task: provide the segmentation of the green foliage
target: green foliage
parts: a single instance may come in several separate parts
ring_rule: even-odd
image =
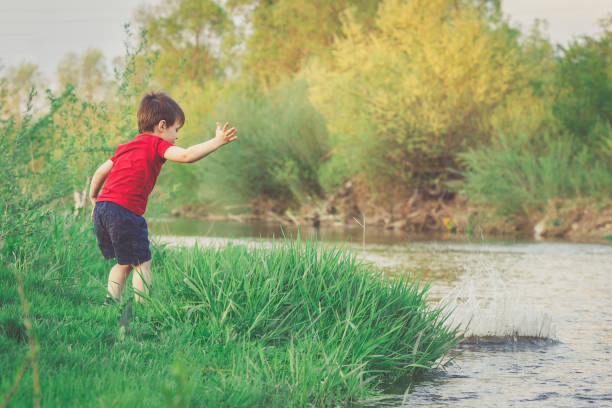
[[[492,146],[473,149],[462,156],[469,169],[465,174],[464,191],[477,202],[494,206],[504,214],[520,215],[527,218],[544,209],[549,200],[559,198],[587,198],[608,200],[612,191],[612,61],[612,33],[609,21],[603,23],[604,32],[600,39],[586,37],[573,43],[565,50],[559,62],[554,62],[550,47],[535,30],[524,45],[524,55],[530,86],[509,100],[497,113],[497,125],[506,136],[500,138]]]
[[[29,62],[23,62],[15,67],[9,67],[0,79],[1,85],[2,111],[3,119],[6,113],[19,115],[18,114],[28,109],[28,105],[36,105],[42,95],[31,94],[32,89],[39,89],[43,87],[45,80],[39,68],[36,64]],[[4,67],[0,64],[0,74]]]
[[[235,11],[240,7],[253,7],[250,17],[253,32],[245,41],[246,52],[243,70],[248,77],[256,80],[263,88],[268,89],[277,85],[302,69],[303,65],[308,58],[327,56],[334,39],[342,34],[341,19],[346,12],[350,12],[357,20],[366,24],[371,24],[380,0],[361,1],[351,0],[319,0],[309,1],[277,0],[261,2],[250,0],[230,0],[229,4]]]
[[[559,132],[562,126],[554,115],[552,107],[557,90],[555,77],[557,61],[553,45],[547,40],[542,30],[541,24],[537,22],[525,35],[520,38],[520,47],[518,55],[521,68],[521,85],[505,97],[489,118],[493,130],[492,134],[499,132],[508,135],[524,135],[537,140],[540,134]]]
[[[189,356],[185,356],[184,360],[177,360],[173,365],[171,371],[172,376],[171,380],[166,383],[162,390],[165,401],[164,406],[170,408],[180,408],[189,407],[192,399],[193,391],[195,387],[194,374],[198,371],[188,363],[189,359]]]
[[[179,249],[153,248],[156,261],[152,296],[145,307],[134,303],[131,323],[121,336],[117,321],[131,294],[126,288],[122,305],[102,307],[109,264],[99,256],[89,220],[53,215],[40,222],[38,234],[23,241],[23,262],[9,266],[0,264],[0,378],[0,395],[7,391],[27,350],[13,272],[19,267],[29,304],[34,333],[40,346],[38,361],[42,406],[81,406],[182,407],[186,406],[279,407],[332,406],[375,395],[381,382],[403,377],[414,380],[429,367],[439,367],[448,361],[447,351],[458,342],[455,331],[444,326],[444,313],[426,306],[427,288],[405,278],[386,280],[343,250],[331,250],[289,241],[278,242],[272,249],[235,247]],[[19,407],[31,402],[31,375],[28,371],[11,403]]]
[[[563,56],[557,68],[558,95],[554,104],[554,112],[566,129],[576,137],[576,142],[594,149],[601,148],[602,140],[600,127],[612,126],[612,16],[602,23],[603,33],[600,38],[585,37],[581,40],[575,41],[563,52]]]
[[[328,194],[333,194],[348,180],[355,174],[355,163],[345,154],[343,152],[337,153],[337,148],[332,147],[330,152],[321,166],[319,173],[319,178],[321,186],[324,192]],[[329,146],[338,146],[340,137],[331,133],[329,136]]]
[[[70,89],[57,98],[49,94],[50,111],[38,118],[33,118],[31,102],[35,92],[32,88],[25,113],[22,118],[14,114],[2,112],[5,118],[0,121],[0,131],[3,135],[3,142],[0,146],[0,172],[5,180],[0,186],[0,241],[7,239],[8,245],[4,246],[3,255],[7,254],[15,248],[14,242],[22,236],[32,232],[36,223],[43,215],[51,202],[65,196],[71,187],[71,182],[53,176],[56,172],[70,174],[68,162],[57,158],[53,149],[60,149],[74,142],[68,138],[58,138],[58,143],[51,148],[48,143],[54,136],[53,117],[66,105],[75,101]]]
[[[114,127],[114,134],[119,137],[125,142],[136,136],[138,131],[136,114],[140,100],[149,89],[153,74],[153,67],[158,57],[157,53],[147,53],[148,40],[146,31],[140,31],[136,39],[130,26],[127,23],[124,27],[127,38],[125,55],[114,70],[114,94],[109,105],[112,109],[110,124]]]
[[[446,0],[404,2],[395,0],[387,0],[380,4],[373,30],[348,17],[343,25],[344,37],[334,43],[332,60],[314,65],[305,75],[312,86],[313,104],[323,112],[329,122],[330,132],[337,135],[336,155],[342,155],[351,168],[351,174],[360,173],[372,180],[379,190],[398,182],[416,184],[419,179],[426,182],[447,175],[448,169],[457,168],[456,154],[488,140],[490,127],[490,116],[508,94],[522,83],[517,46],[504,26],[495,26],[467,1],[458,7],[457,2]]]
[[[173,280],[184,281],[185,287],[174,295],[178,302],[189,306],[178,309],[161,301],[156,306],[162,320],[179,319],[196,325],[205,331],[254,340],[271,346],[316,339],[326,348],[331,346],[344,348],[339,356],[350,361],[337,361],[341,366],[356,367],[362,365],[365,370],[392,379],[408,374],[416,374],[437,361],[444,353],[445,336],[439,337],[438,327],[445,320],[440,311],[428,311],[425,304],[427,286],[420,288],[405,277],[388,282],[379,273],[359,264],[352,255],[343,250],[322,250],[312,243],[303,245],[297,240],[275,245],[272,249],[250,249],[230,246],[219,249],[184,249],[169,262],[163,261],[165,267],[186,272],[181,276],[167,276]],[[161,285],[167,287],[173,286],[172,280]]]
[[[255,92],[244,96],[238,92],[229,94],[226,99],[221,100],[213,115],[209,116],[205,128],[214,129],[216,120],[227,120],[239,130],[237,141],[215,153],[194,166],[205,187],[213,197],[222,201],[225,194],[241,202],[262,199],[274,199],[282,203],[278,211],[282,212],[286,207],[320,194],[321,190],[318,179],[318,172],[321,159],[327,151],[327,136],[323,117],[313,108],[308,99],[308,89],[304,81],[295,81],[281,86],[267,93]],[[197,141],[188,139],[189,144]]]
[[[211,0],[185,0],[175,1],[167,0],[153,8],[141,8],[137,15],[141,28],[147,31],[148,41],[146,50],[159,52],[159,57],[154,63],[155,78],[166,89],[172,86],[172,82],[187,80],[202,87],[206,82],[212,78],[224,76],[222,61],[227,48],[232,46],[234,41],[232,21],[222,6],[218,2]]]
[[[60,61],[57,68],[57,74],[61,88],[64,88],[71,84],[74,87],[77,94],[88,99],[101,99],[105,92],[108,78],[103,55],[101,51],[96,49],[88,49],[80,56],[73,52],[66,54]]]
[[[612,189],[612,167],[609,162],[598,160],[592,151],[584,147],[578,149],[570,138],[555,138],[549,136],[543,140],[540,148],[526,138],[518,138],[512,139],[500,137],[497,143],[491,147],[472,150],[461,155],[470,170],[465,173],[465,182],[463,189],[468,196],[478,202],[492,205],[500,210],[503,215],[517,214],[529,218],[534,211],[542,210],[550,199],[561,198],[588,197],[609,200]]]
[[[135,94],[142,95],[142,82],[135,80],[135,61],[142,48],[133,50],[128,50],[124,72],[118,73],[119,84],[114,106],[110,107],[105,103],[82,100],[75,95],[74,88],[70,85],[59,95],[49,90],[45,91],[46,103],[35,111],[33,101],[37,91],[31,87],[24,113],[20,113],[11,108],[11,92],[6,90],[7,83],[3,80],[0,95],[0,131],[4,138],[0,148],[0,172],[7,182],[0,184],[0,240],[3,255],[9,256],[23,238],[36,231],[37,223],[50,208],[72,208],[72,195],[75,190],[83,192],[87,190],[89,179],[95,168],[111,155],[118,140],[124,140],[135,133]]]
[[[465,190],[472,196],[496,205],[505,201],[491,191],[499,187],[473,187],[487,179],[505,183],[499,174],[516,168],[509,152],[515,152],[524,171],[540,175],[514,181],[547,185],[537,189],[547,197],[605,195],[609,190],[602,175],[612,158],[612,34],[610,17],[603,22],[600,37],[584,37],[557,53],[537,25],[525,35],[507,25],[498,0],[399,0],[371,1],[341,0],[312,2],[232,0],[226,1],[165,0],[156,8],[139,13],[139,37],[126,28],[128,46],[123,61],[117,61],[114,80],[107,79],[101,54],[93,49],[82,55],[68,54],[57,69],[61,84],[74,83],[75,89],[61,93],[30,92],[42,87],[44,79],[35,65],[28,63],[7,70],[0,80],[0,127],[8,142],[0,151],[6,159],[0,169],[16,180],[0,200],[16,200],[4,214],[4,223],[28,224],[29,209],[69,203],[71,190],[83,190],[92,169],[109,157],[115,146],[136,136],[136,112],[140,98],[153,87],[169,92],[183,107],[188,118],[179,143],[196,144],[212,137],[216,121],[228,121],[239,129],[239,141],[193,166],[166,164],[150,201],[154,213],[185,203],[220,204],[212,211],[226,212],[229,206],[280,212],[333,192],[349,178],[359,174],[374,193],[389,191],[388,186],[442,186],[442,192],[470,165],[475,166]],[[550,182],[542,173],[553,151],[564,155],[571,167],[557,169],[565,181]],[[540,206],[545,197],[506,201],[523,213]],[[569,169],[592,158],[593,176],[579,178]],[[508,145],[496,144],[493,135],[501,133],[517,139]],[[233,23],[237,20],[250,23],[250,37]],[[4,228],[5,249],[17,245],[7,234],[12,228]],[[489,152],[501,160],[496,167],[485,157]],[[537,148],[523,153],[514,143]],[[470,150],[463,161],[458,154]],[[543,134],[567,136],[541,138]],[[514,184],[502,188],[513,192]],[[603,189],[599,194],[593,183]]]

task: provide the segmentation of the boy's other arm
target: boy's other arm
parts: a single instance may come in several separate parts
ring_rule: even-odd
[[[186,149],[176,146],[169,147],[164,154],[164,158],[175,162],[188,163],[198,161],[219,148],[237,139],[236,132],[238,131],[234,128],[228,129],[230,123],[226,123],[222,129],[218,122],[217,125],[216,136],[210,140],[190,147]]]
[[[89,197],[91,201],[94,205],[101,189],[106,179],[112,168],[113,164],[112,160],[108,160],[98,167],[98,168],[93,174],[90,186]]]

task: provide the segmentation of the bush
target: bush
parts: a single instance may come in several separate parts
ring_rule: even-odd
[[[534,211],[540,211],[550,199],[586,197],[609,199],[612,188],[612,168],[609,162],[602,160],[588,148],[582,147],[577,150],[570,137],[554,138],[546,136],[540,149],[526,138],[518,137],[513,139],[501,136],[494,146],[470,151],[461,155],[469,169],[464,175],[466,179],[463,190],[472,200],[494,206],[504,215],[518,215],[529,218]]]
[[[31,233],[38,219],[59,200],[66,199],[74,190],[86,188],[87,176],[92,173],[94,164],[91,159],[96,151],[104,150],[105,144],[104,139],[95,139],[99,134],[95,129],[84,137],[70,125],[69,121],[79,120],[78,115],[87,111],[92,118],[97,115],[96,107],[91,104],[79,101],[72,92],[72,88],[68,87],[61,95],[55,96],[48,91],[47,98],[49,106],[47,111],[36,116],[32,112],[32,107],[29,102],[25,113],[20,116],[13,113],[0,112],[0,131],[4,138],[0,146],[0,173],[5,177],[5,182],[0,184],[0,205],[3,209],[0,215],[0,241],[6,239],[11,242]],[[30,93],[30,101],[35,93],[33,89]],[[5,247],[4,252],[10,251],[10,247]]]
[[[34,88],[30,89],[24,113],[16,113],[6,90],[7,85],[5,79],[0,77],[0,132],[3,136],[3,141],[0,145],[0,172],[5,178],[5,183],[0,183],[0,205],[3,209],[0,215],[0,248],[5,238],[9,244],[32,232],[38,219],[52,208],[73,209],[72,193],[76,190],[87,194],[90,178],[96,167],[111,156],[117,143],[135,136],[135,94],[140,97],[144,82],[135,80],[135,69],[133,65],[139,51],[134,52],[128,51],[125,70],[117,73],[116,97],[111,108],[105,103],[80,99],[75,95],[73,86],[69,85],[58,95],[49,90],[44,91],[46,99],[39,102],[35,110],[32,102],[37,92]],[[4,254],[9,254],[14,245],[4,246]]]
[[[575,135],[576,143],[586,146],[594,150],[600,149],[603,141],[601,137],[602,133],[598,128],[612,125],[612,16],[602,22],[603,35],[599,38],[585,37],[570,44],[568,48],[563,51],[563,57],[557,66],[557,82],[558,94],[554,103],[554,112],[564,126],[571,134]]]
[[[281,86],[267,93],[256,91],[243,96],[236,90],[220,103],[215,112],[205,122],[204,129],[214,129],[216,120],[226,120],[238,129],[238,140],[203,160],[192,171],[201,181],[201,188],[207,192],[209,200],[235,204],[257,200],[276,200],[279,204],[277,211],[282,213],[286,208],[322,194],[318,176],[321,159],[327,151],[327,135],[323,117],[313,108],[308,100],[308,90],[304,81],[295,81]],[[186,143],[196,143],[191,137]]]

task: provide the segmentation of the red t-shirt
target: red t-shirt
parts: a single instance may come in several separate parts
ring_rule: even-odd
[[[171,143],[151,134],[141,134],[129,142],[118,146],[115,154],[109,159],[114,163],[101,192],[96,201],[111,201],[138,215],[143,215],[146,209],[148,197],[154,186],[162,165],[165,161],[164,154],[169,147],[173,146]]]

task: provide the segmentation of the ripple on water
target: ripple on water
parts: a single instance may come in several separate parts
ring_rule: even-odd
[[[483,245],[435,243],[419,243],[412,245],[396,245],[387,252],[382,247],[362,257],[382,267],[402,265],[409,270],[422,269],[433,279],[431,291],[451,313],[451,323],[466,328],[467,339],[457,348],[463,352],[455,361],[456,365],[449,368],[449,374],[414,384],[409,393],[397,392],[397,396],[368,406],[410,407],[558,407],[611,406],[612,374],[612,326],[608,324],[612,318],[612,246],[558,243],[503,245]]]

